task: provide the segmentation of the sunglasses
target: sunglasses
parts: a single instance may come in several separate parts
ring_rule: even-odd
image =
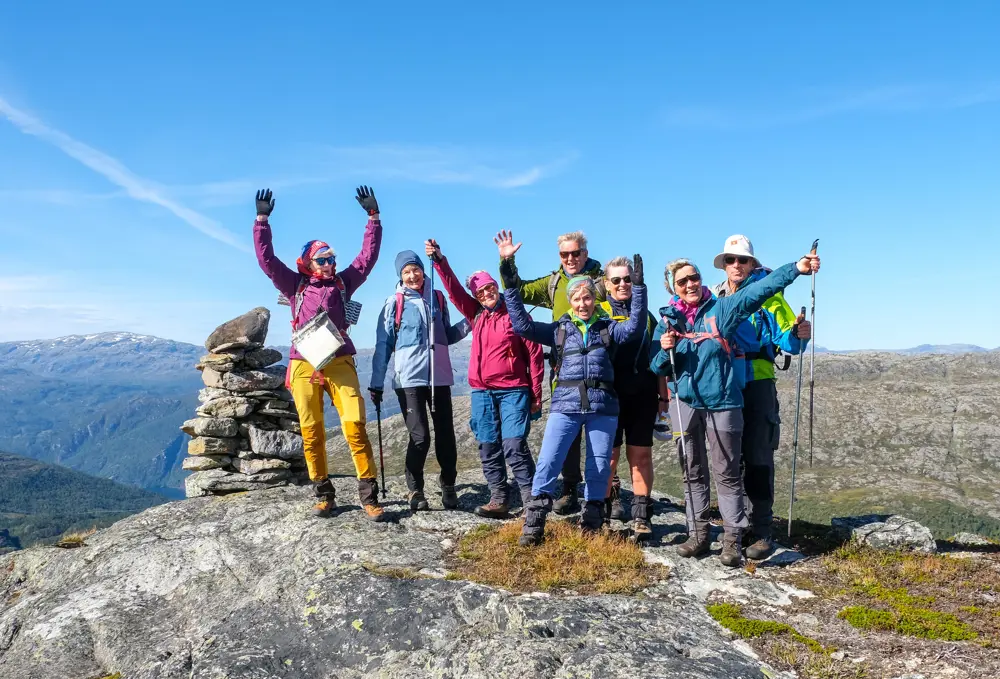
[[[570,251],[560,251],[559,255],[561,259],[577,258],[581,257],[582,251],[581,249]]]
[[[614,277],[609,279],[612,284],[616,286],[622,283],[626,283],[631,284],[632,280],[630,275],[627,275],[623,277]]]
[[[492,291],[494,294],[498,292],[497,286],[491,284],[487,285],[476,290],[475,296],[478,300],[484,297],[488,291]]]
[[[751,257],[741,256],[727,256],[723,259],[726,265],[732,265],[738,261],[740,265],[746,265],[751,261]]]
[[[675,289],[679,289],[685,286],[689,283],[700,283],[702,279],[701,274],[694,274],[687,277],[675,280]]]
[[[321,266],[330,265],[334,265],[336,261],[335,257],[331,256],[327,257],[314,258],[316,259],[312,260],[317,263],[317,265]]]

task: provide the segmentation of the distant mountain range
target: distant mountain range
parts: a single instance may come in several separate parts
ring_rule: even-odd
[[[194,416],[201,379],[195,365],[205,351],[201,346],[122,331],[44,340],[0,343],[0,449],[179,498],[185,474],[181,468],[187,437],[178,430],[183,421]],[[451,347],[457,394],[468,393],[466,371],[471,343],[465,341]],[[982,352],[987,350],[969,345],[922,346],[895,352],[907,354]],[[365,391],[369,383],[372,349],[361,349],[357,357],[360,384]],[[394,394],[387,390],[383,416],[399,413]],[[337,425],[336,412],[328,407],[328,426]],[[287,357],[287,347],[276,347]],[[369,416],[375,417],[369,402]]]
[[[66,468],[0,452],[0,553],[54,539],[71,530],[85,530],[107,526],[121,518],[166,501],[166,497],[144,490],[76,472]]]
[[[992,351],[992,350],[975,345],[967,344],[955,344],[937,345],[923,344],[918,346],[906,349],[883,351],[885,353],[893,353],[907,355],[930,354],[945,354],[980,353]],[[872,351],[874,350],[833,350],[820,346],[816,346],[816,353],[825,353],[846,354]],[[1000,350],[998,346],[995,350]]]

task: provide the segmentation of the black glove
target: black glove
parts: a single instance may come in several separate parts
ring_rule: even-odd
[[[644,281],[643,264],[641,255],[637,253],[633,258],[633,272],[631,277],[632,279],[633,285],[644,285]]]
[[[357,187],[357,194],[356,199],[369,216],[379,213],[379,207],[373,191],[370,187],[365,186]]]
[[[517,288],[517,277],[512,258],[509,258],[501,260],[499,271],[502,284],[505,290]]]
[[[371,399],[373,404],[377,406],[381,404],[383,399],[383,391],[376,389],[370,389],[370,393]]]
[[[257,215],[269,216],[274,208],[275,202],[272,197],[272,193],[270,189],[266,189],[264,190],[259,190],[256,194],[256,203]]]

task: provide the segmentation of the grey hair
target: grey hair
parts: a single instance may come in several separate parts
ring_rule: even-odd
[[[676,294],[673,288],[673,282],[675,278],[676,272],[685,267],[690,266],[694,268],[696,272],[700,273],[699,269],[693,262],[686,258],[678,258],[668,263],[665,268],[664,273],[665,280],[664,283],[666,290],[672,294]]]
[[[596,300],[596,284],[594,280],[587,276],[576,276],[571,278],[567,285],[566,292],[567,298],[571,300],[573,295],[580,287],[585,287]]]
[[[607,271],[613,267],[627,267],[629,274],[633,273],[633,263],[630,258],[623,256],[618,256],[609,261],[604,265],[605,277],[607,277]]]
[[[570,242],[576,242],[581,250],[587,250],[587,239],[583,231],[575,231],[561,235],[557,239],[557,246],[560,246],[565,243]]]

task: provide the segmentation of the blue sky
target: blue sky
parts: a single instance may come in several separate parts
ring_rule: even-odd
[[[667,301],[657,276],[669,258],[692,256],[713,283],[722,275],[709,267],[728,234],[745,233],[769,266],[791,261],[819,236],[825,266],[817,281],[819,344],[833,348],[899,348],[924,343],[1000,344],[1000,320],[989,312],[993,244],[1000,236],[1000,49],[995,46],[1000,7],[992,2],[770,3],[501,3],[316,3],[293,10],[265,3],[104,3],[67,3],[12,3],[0,24],[0,312],[0,341],[124,329],[198,343],[220,322],[261,304],[274,310],[270,342],[287,343],[287,313],[251,254],[254,189],[270,185],[278,202],[272,220],[278,254],[290,263],[306,239],[323,238],[337,248],[342,266],[358,252],[365,218],[352,196],[356,184],[371,184],[381,203],[385,233],[381,261],[357,298],[366,305],[355,341],[370,347],[378,307],[394,287],[394,254],[436,236],[459,274],[497,266],[492,234],[508,227],[525,243],[518,259],[522,274],[541,274],[555,267],[556,235],[582,228],[597,259],[642,252],[659,306]],[[794,307],[808,302],[808,280],[799,280],[787,293]]]

